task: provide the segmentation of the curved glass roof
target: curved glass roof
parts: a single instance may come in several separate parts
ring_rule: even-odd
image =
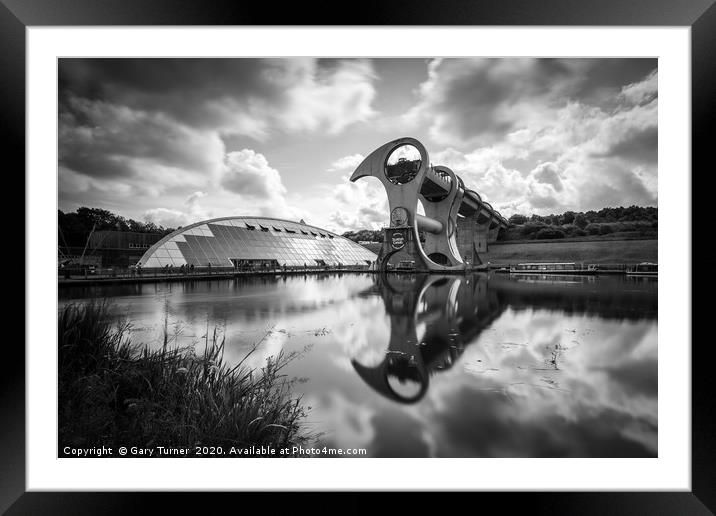
[[[305,224],[277,219],[249,217],[225,217],[200,222],[181,228],[166,236],[147,250],[138,263],[143,267],[177,267],[184,265],[226,267],[263,262],[267,262],[290,266],[317,265],[365,265],[377,259],[374,253],[350,240],[325,230]]]

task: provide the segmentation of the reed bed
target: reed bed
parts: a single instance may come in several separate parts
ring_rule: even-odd
[[[282,371],[296,355],[283,353],[271,358],[259,370],[245,367],[244,362],[253,349],[237,365],[229,366],[224,361],[225,338],[216,329],[204,338],[204,350],[197,352],[201,345],[190,347],[171,347],[165,335],[163,347],[155,350],[131,344],[129,323],[116,322],[110,315],[110,301],[95,301],[85,304],[69,304],[58,315],[59,419],[59,446],[89,447],[124,447],[188,446],[193,450],[195,446],[248,447],[252,446],[291,447],[305,443],[309,438],[302,432],[301,423],[306,416],[300,397],[292,395],[292,382]]]

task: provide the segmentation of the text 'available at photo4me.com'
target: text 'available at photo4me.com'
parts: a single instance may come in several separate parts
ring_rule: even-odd
[[[130,446],[110,447],[106,446],[85,448],[67,446],[62,449],[62,457],[100,458],[105,457],[165,457],[169,458],[184,457],[314,457],[341,456],[367,456],[367,450],[363,448],[312,447],[294,446],[277,447],[269,446],[250,446],[246,447],[236,446],[225,447],[221,446],[192,446],[176,447],[158,446],[146,447]]]

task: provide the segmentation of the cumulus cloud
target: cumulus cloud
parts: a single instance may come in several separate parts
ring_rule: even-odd
[[[655,165],[657,161],[658,152],[658,132],[656,126],[630,131],[623,135],[621,139],[614,141],[602,155],[620,157],[638,163],[647,163]]]
[[[143,217],[145,221],[154,223],[161,226],[174,228],[212,218],[212,213],[199,204],[199,199],[207,196],[206,192],[196,191],[187,197],[184,203],[186,207],[184,211],[176,209],[162,207],[150,209],[145,211]]]
[[[290,60],[290,73],[279,82],[281,86],[286,88],[287,104],[286,109],[272,114],[274,120],[284,120],[289,131],[314,130],[324,127],[329,134],[337,134],[349,125],[370,119],[375,113],[371,106],[376,93],[372,82],[376,78],[369,60],[353,60],[341,61],[334,67],[328,70],[320,70],[315,60]]]
[[[176,123],[161,113],[143,111],[105,101],[71,97],[65,101],[69,110],[60,113],[59,136],[59,161],[61,166],[87,176],[99,178],[121,178],[128,181],[134,178],[146,178],[148,174],[161,174],[164,186],[191,181],[197,175],[210,175],[218,169],[225,147],[217,134],[198,130]],[[166,175],[163,171],[171,171]]]
[[[206,192],[198,191],[196,191],[189,196],[186,201],[186,204],[191,206],[192,205],[196,205],[198,202],[198,200],[207,195]]]
[[[349,181],[350,173],[342,178],[341,183],[332,189],[331,202],[332,210],[329,216],[329,220],[333,229],[338,232],[363,229],[379,229],[387,224],[389,215],[388,201],[384,188],[380,182],[370,178],[362,179],[353,183]]]
[[[158,220],[190,221],[192,213],[186,199],[195,192],[207,192],[216,216],[237,213],[312,219],[341,230],[382,227],[388,218],[385,195],[379,184],[368,180],[352,184],[347,179],[372,146],[363,143],[394,138],[410,126],[431,152],[431,164],[450,166],[506,217],[515,211],[541,213],[565,209],[598,209],[607,204],[654,204],[657,190],[657,75],[655,59],[458,59],[395,60],[390,64],[399,74],[385,74],[384,64],[361,59],[299,59],[62,59],[59,66],[59,185],[62,209],[90,203],[123,212],[132,205],[135,217],[147,211]],[[322,183],[313,177],[310,190],[299,181],[311,173],[314,162],[331,164],[324,167],[336,179]],[[415,93],[412,108],[406,90]],[[400,118],[400,131],[391,124]]]
[[[569,69],[536,60],[517,60],[508,67],[499,60],[468,60],[464,69],[455,70],[456,64],[450,62],[446,73],[438,74],[436,68],[446,66],[441,60],[431,64],[431,75],[421,89],[422,99],[416,110],[437,115],[430,128],[437,140],[454,143],[431,156],[432,163],[450,166],[485,198],[506,216],[516,212],[544,214],[561,210],[586,210],[618,205],[652,205],[656,203],[657,187],[657,122],[656,69],[630,84],[602,89],[591,87],[588,91],[576,73],[565,73]],[[467,95],[466,76],[472,77],[474,88],[481,89],[487,80],[490,104],[478,97]],[[570,67],[588,74],[593,62],[576,60]],[[543,78],[544,71],[552,68],[557,73],[553,84]],[[524,75],[529,85],[511,85],[519,73]],[[504,81],[505,91],[498,91],[495,81]],[[520,116],[500,118],[501,114],[520,112]],[[442,115],[433,112],[439,105]]]
[[[223,190],[239,198],[234,209],[234,213],[284,218],[292,220],[298,220],[302,218],[309,218],[309,213],[304,209],[298,208],[289,202],[287,196],[287,190],[284,185],[279,171],[271,166],[264,155],[251,149],[243,149],[239,151],[229,152],[226,156],[219,182]]]
[[[642,104],[654,100],[657,96],[658,80],[657,71],[653,70],[646,78],[640,81],[626,85],[621,89],[620,96],[626,100],[634,104]]]
[[[376,115],[372,105],[376,93],[374,83],[377,79],[371,61],[361,59],[331,60],[297,59],[62,59],[59,66],[59,191],[67,193],[64,204],[102,201],[105,197],[89,195],[112,189],[116,205],[120,199],[146,200],[172,197],[175,205],[150,208],[148,216],[174,223],[189,221],[194,216],[177,202],[190,192],[223,189],[242,196],[245,202],[242,208],[257,214],[299,215],[299,211],[288,205],[285,198],[286,190],[276,169],[270,167],[264,155],[245,149],[233,153],[226,141],[244,138],[238,149],[246,145],[246,138],[263,141],[272,136],[316,132],[326,135],[336,135],[352,125],[369,120]]]
[[[649,95],[655,96],[656,72],[626,87],[614,83],[614,75],[624,78],[628,66],[636,70],[643,69],[644,61],[597,59],[472,58],[468,59],[434,59],[428,65],[428,79],[419,86],[417,103],[407,116],[408,120],[428,125],[431,136],[442,144],[490,144],[517,130],[545,124],[545,119],[553,118],[556,111],[571,101],[601,107],[611,105],[618,97],[641,101]]]
[[[351,124],[367,120],[375,114],[372,105],[375,94],[374,82],[376,78],[371,62],[367,60],[340,60],[326,65],[315,59],[282,59],[65,59],[60,63],[60,90],[61,100],[73,95],[91,99],[104,98],[134,109],[161,114],[187,126],[262,139],[277,131],[312,131],[323,129],[335,134]],[[63,108],[72,109],[66,102],[60,102]]]
[[[562,190],[563,188],[558,168],[554,163],[549,162],[538,165],[531,173],[536,182],[548,185],[558,192]]]
[[[328,169],[329,172],[340,171],[353,170],[366,158],[361,154],[353,154],[337,159],[339,160],[334,161]]]
[[[475,189],[485,201],[490,202],[496,209],[501,210],[505,207],[505,203],[519,200],[518,204],[525,204],[529,186],[534,179],[516,169],[505,165],[504,162],[510,154],[507,150],[496,147],[488,147],[465,153],[460,152],[454,149],[448,149],[431,157],[434,164],[447,165],[466,181],[468,188]]]
[[[575,183],[580,193],[580,203],[592,209],[602,206],[614,206],[631,204],[650,205],[655,205],[657,200],[656,189],[647,187],[647,180],[643,179],[641,169],[633,169],[610,160],[590,160],[586,165],[588,169],[588,173],[575,179]],[[579,167],[576,164],[573,168]]]
[[[196,221],[192,220],[190,216],[186,213],[178,210],[165,208],[155,208],[146,211],[144,214],[144,220],[147,222],[151,222],[157,225],[169,228],[175,228],[189,224]]]
[[[430,124],[430,133],[433,138],[444,143],[452,142],[489,143],[512,131],[529,124],[532,119],[545,115],[557,103],[575,89],[580,80],[580,73],[585,64],[582,60],[528,59],[436,59],[430,63],[428,71],[429,79],[420,86],[418,103],[408,116]]]
[[[225,159],[225,167],[222,175],[221,184],[227,189],[234,193],[259,199],[269,199],[281,197],[286,191],[278,171],[270,166],[265,156],[250,149],[245,149],[228,153]]]

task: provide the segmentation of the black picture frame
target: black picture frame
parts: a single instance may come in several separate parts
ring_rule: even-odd
[[[604,0],[597,2],[566,0],[454,0],[449,2],[424,0],[372,0],[356,3],[350,14],[342,2],[280,3],[280,8],[267,2],[176,0],[0,0],[0,102],[1,108],[0,141],[15,170],[25,170],[25,29],[30,26],[137,25],[456,25],[691,26],[692,120],[692,170],[706,168],[716,128],[716,7],[713,0]],[[707,355],[711,342],[703,341],[692,347],[692,492],[588,493],[476,493],[479,502],[499,502],[502,511],[520,509],[540,514],[711,514],[716,513],[716,429],[711,366]],[[95,493],[25,492],[25,352],[20,346],[8,344],[5,348],[6,365],[2,375],[0,440],[0,510],[9,515],[44,514],[117,514],[154,512],[153,502],[160,502],[163,513],[192,510],[198,501],[187,493]],[[326,507],[323,493],[294,494],[287,502],[288,506]],[[266,494],[228,493],[219,496],[229,503],[262,503]],[[353,501],[341,501],[341,507],[354,512],[372,510],[373,503],[352,492]],[[404,503],[422,505],[423,497],[415,495]],[[692,212],[692,219],[697,226],[702,218]],[[691,342],[668,343],[685,346]],[[24,190],[24,180],[17,185]]]

